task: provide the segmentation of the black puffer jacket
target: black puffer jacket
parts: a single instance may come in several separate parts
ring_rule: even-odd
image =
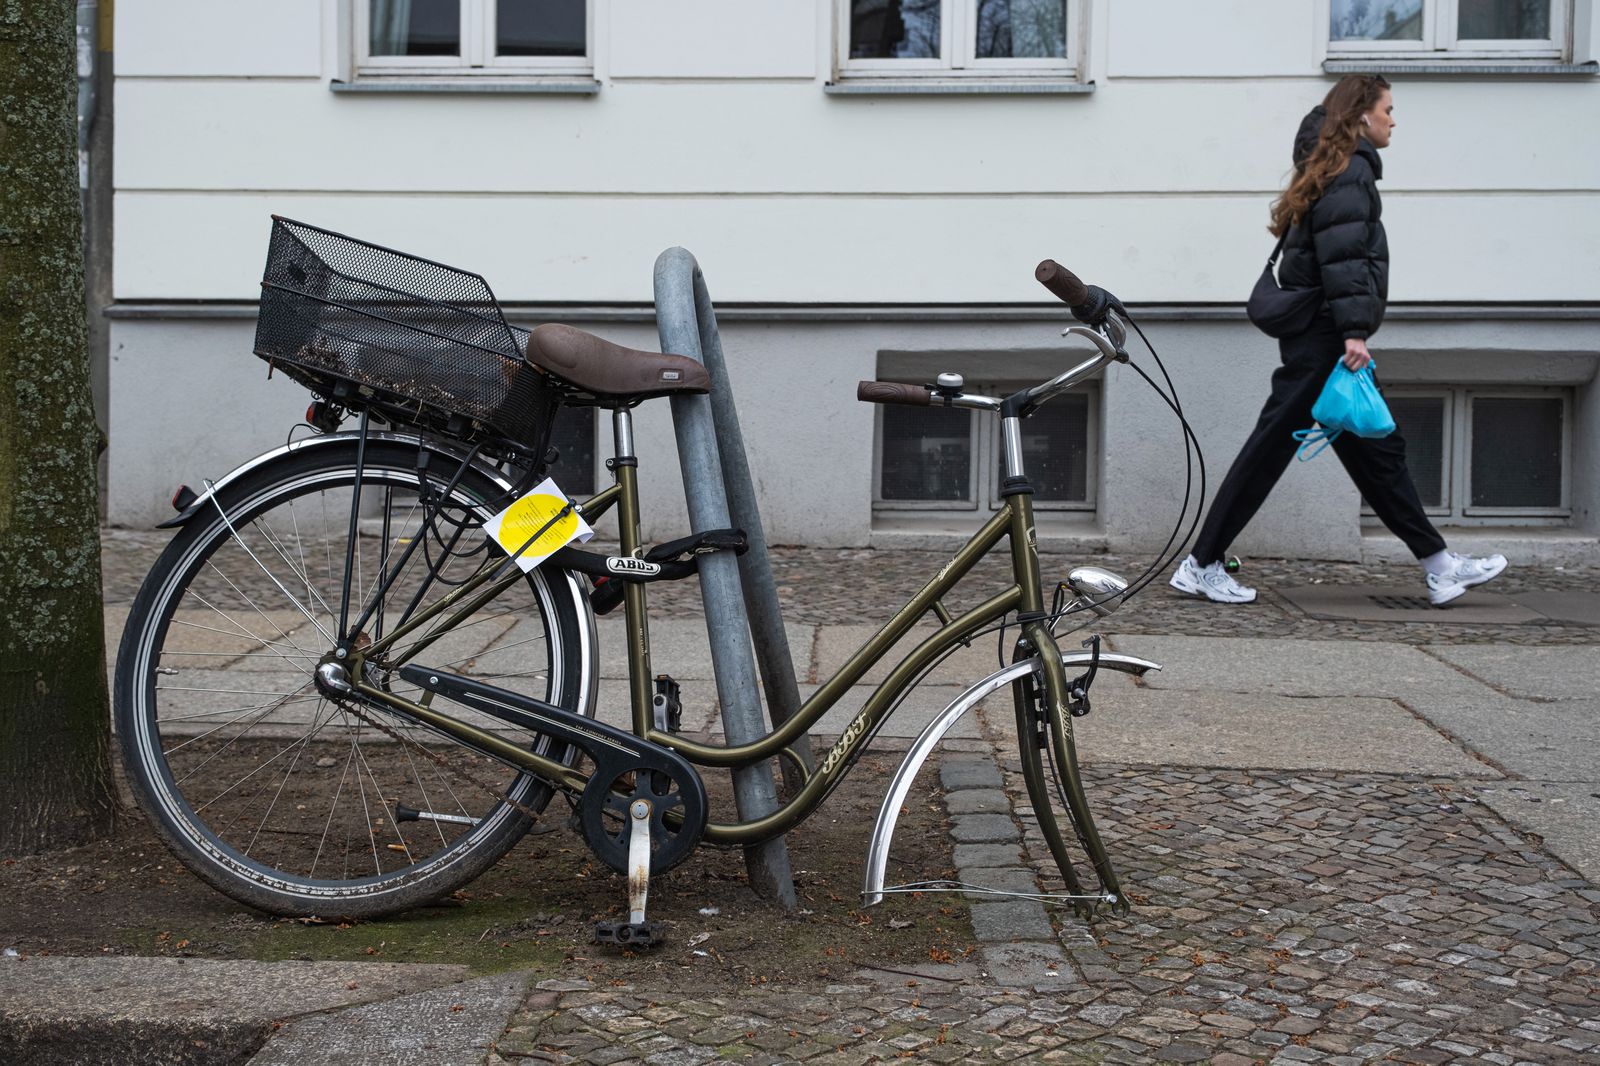
[[[1279,283],[1287,288],[1323,287],[1327,311],[1341,337],[1366,339],[1380,327],[1387,302],[1388,250],[1376,183],[1383,174],[1378,150],[1363,137],[1345,170],[1335,177],[1305,218],[1291,228],[1278,269]],[[1304,117],[1294,145],[1294,162],[1299,168],[1315,147],[1326,114],[1320,105]]]

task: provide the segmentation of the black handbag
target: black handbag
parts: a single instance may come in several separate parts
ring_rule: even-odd
[[[1289,232],[1287,229],[1276,245],[1252,291],[1246,305],[1247,314],[1251,322],[1266,335],[1275,338],[1282,338],[1305,332],[1323,301],[1322,287],[1286,289],[1279,285],[1273,271],[1284,247]]]

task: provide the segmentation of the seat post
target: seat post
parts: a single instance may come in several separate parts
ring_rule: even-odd
[[[634,440],[631,409],[619,405],[613,410],[614,454],[617,460],[627,459],[636,461],[634,454]]]

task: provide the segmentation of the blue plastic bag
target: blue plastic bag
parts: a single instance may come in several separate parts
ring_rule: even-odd
[[[1350,371],[1341,360],[1334,367],[1312,409],[1312,415],[1318,426],[1293,432],[1293,437],[1301,442],[1297,455],[1301,462],[1319,455],[1341,432],[1348,430],[1360,437],[1381,438],[1393,432],[1397,426],[1377,386],[1374,375],[1375,360],[1359,371]]]

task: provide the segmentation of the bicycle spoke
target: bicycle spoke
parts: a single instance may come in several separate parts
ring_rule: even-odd
[[[278,579],[260,560],[243,541],[224,514],[223,518],[233,536],[235,542],[256,565],[278,588],[289,602],[307,618],[330,645],[336,642],[309,611],[293,597]],[[237,591],[237,586],[225,575],[220,575]]]
[[[164,756],[169,758],[186,747],[208,738],[215,733],[250,717],[253,712],[261,710],[255,717],[256,722],[260,722],[275,711],[286,705],[286,700],[245,708],[242,713],[230,721],[221,723],[211,730],[199,735],[191,737],[180,744],[163,751]],[[244,735],[241,733],[235,740]],[[296,702],[306,702],[302,700]]]
[[[299,750],[287,768],[272,800],[246,846],[242,850],[245,855],[250,855],[260,834],[270,820],[273,811],[279,802],[292,774],[296,771],[301,757],[309,748],[311,741],[320,731],[322,725],[318,724],[314,729],[306,734],[298,743]]]
[[[260,707],[260,704],[250,706],[201,711],[188,715],[163,715],[160,722],[167,724],[214,717],[220,714],[232,714],[238,712],[249,712]],[[311,694],[301,698],[285,701],[277,706],[282,707],[311,702],[319,702],[324,698],[319,694]],[[180,749],[168,749],[167,755]],[[170,691],[164,687],[157,691]]]

